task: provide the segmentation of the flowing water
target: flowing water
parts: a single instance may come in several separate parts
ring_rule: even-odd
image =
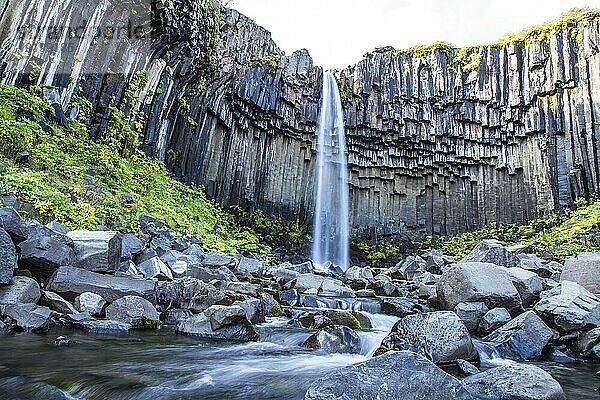
[[[0,399],[75,399],[104,400],[221,399],[303,399],[306,390],[312,381],[335,369],[367,360],[397,319],[389,316],[368,314],[376,328],[370,331],[360,332],[362,348],[361,354],[327,354],[302,348],[301,344],[310,335],[310,331],[290,326],[286,318],[269,319],[267,323],[258,326],[262,341],[255,343],[237,343],[215,342],[177,335],[166,329],[154,332],[133,333],[124,337],[90,336],[74,332],[56,331],[44,336],[24,334],[0,338]],[[591,364],[562,365],[551,363],[538,363],[560,381],[570,399],[582,400],[599,398],[595,390],[600,382],[594,375],[599,366]],[[78,343],[72,347],[58,348],[51,342],[60,334],[66,334]]]
[[[313,246],[312,257],[316,263],[324,265],[328,262],[338,265],[345,269],[349,267],[349,185],[346,152],[346,143],[343,111],[337,83],[334,76],[326,71],[323,78],[323,89],[321,103],[321,109],[317,129],[318,140],[317,177],[315,196],[315,204]]]

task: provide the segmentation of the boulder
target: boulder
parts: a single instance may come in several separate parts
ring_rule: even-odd
[[[438,275],[442,274],[446,268],[447,265],[453,261],[450,258],[444,255],[441,251],[437,250],[433,250],[426,253],[420,257],[426,262],[425,268],[427,272]]]
[[[558,269],[551,264],[545,263],[545,261],[535,255],[527,254],[518,254],[517,256],[520,261],[519,267],[525,270],[530,271],[535,273],[539,276],[543,278],[550,278],[555,272],[559,271],[563,268],[561,267]]]
[[[368,267],[363,267],[353,266],[348,269],[344,274],[344,278],[349,281],[365,281],[367,282],[373,280],[374,275],[372,269]]]
[[[560,279],[562,281],[568,281],[575,282],[582,286],[590,292],[596,294],[600,294],[600,253],[580,253],[575,256],[567,258],[564,265]]]
[[[40,301],[40,305],[45,306],[56,312],[63,314],[73,314],[77,312],[74,306],[69,302],[57,294],[53,292],[47,291],[42,291]]]
[[[295,280],[291,282],[291,287],[295,289],[300,293],[305,293],[314,294],[327,297],[355,297],[355,294],[353,290],[343,285],[341,281],[336,279],[313,274],[300,274]]]
[[[47,289],[58,293],[65,298],[70,300],[83,293],[88,292],[96,293],[109,302],[128,295],[134,295],[142,297],[152,302],[155,302],[155,295],[156,283],[150,280],[132,279],[124,277],[117,277],[95,273],[84,269],[71,267],[62,267],[57,270],[48,283]]]
[[[442,364],[454,362],[458,359],[475,359],[477,355],[467,328],[455,313],[446,311],[405,316],[395,324],[391,332],[382,342],[378,354],[391,350],[408,350],[417,352],[422,354],[437,364]]]
[[[236,260],[234,257],[222,252],[216,251],[206,254],[202,262],[203,266],[209,268],[215,268],[226,267],[232,270],[236,267]]]
[[[298,293],[298,291],[294,289],[290,289],[286,290],[280,291],[278,293],[279,302],[284,305],[293,307],[294,306],[298,303],[299,298]]]
[[[228,305],[226,293],[219,290],[212,285],[191,277],[184,277],[171,282],[164,283],[160,286],[158,294],[158,301],[165,311],[171,308],[187,309],[196,313],[202,312],[214,304]]]
[[[329,353],[359,353],[361,349],[361,344],[359,336],[351,329],[345,326],[331,325],[333,326],[327,326],[315,333],[305,340],[304,347],[323,350]]]
[[[109,305],[106,309],[106,317],[111,320],[127,323],[133,328],[150,329],[155,329],[159,327],[160,323],[160,316],[152,303],[145,299],[138,296],[133,296],[129,295],[116,300]]]
[[[397,297],[395,298],[385,298],[381,300],[381,312],[388,315],[394,315],[392,316],[402,317],[413,314],[423,311],[423,307],[417,299]]]
[[[300,264],[295,264],[285,263],[280,266],[284,268],[285,268],[289,270],[297,272],[300,274],[310,274],[314,273],[314,265],[312,261],[308,261]]]
[[[17,266],[17,256],[16,249],[12,240],[8,233],[4,229],[0,228],[0,285],[6,285],[10,283],[13,277],[13,273]]]
[[[26,240],[34,240],[39,239],[45,237],[51,237],[57,240],[64,245],[73,248],[74,244],[72,240],[66,235],[67,230],[66,232],[53,230],[49,227],[38,222],[39,221],[32,220],[28,226],[28,236]],[[53,224],[52,226],[57,226]]]
[[[246,319],[246,310],[238,305],[227,306],[221,305],[213,305],[204,311],[204,313],[209,319],[212,330],[217,330],[224,327],[236,324]]]
[[[457,361],[456,359],[457,366],[462,373],[466,376],[474,375],[479,373],[481,372],[476,366],[465,360],[459,359]]]
[[[10,284],[6,286],[0,286],[0,305],[3,305],[19,303],[37,303],[41,296],[40,288],[37,282],[33,279],[23,276],[14,276],[12,279]]]
[[[188,275],[189,264],[189,257],[183,253],[179,251],[173,250],[169,250],[160,256],[160,259],[168,266],[174,277],[182,277]]]
[[[246,318],[253,324],[257,324],[264,323],[266,320],[265,316],[266,312],[265,309],[264,304],[261,300],[252,298],[242,301],[238,301],[234,302],[233,306],[238,306],[244,309]]]
[[[552,330],[531,310],[520,315],[494,331],[482,340],[490,343],[498,354],[503,358],[517,360],[535,360],[540,358],[544,349],[553,336]]]
[[[141,263],[136,266],[137,270],[147,279],[167,280],[174,280],[173,274],[169,267],[157,256],[155,256]]]
[[[48,228],[55,232],[60,234],[65,235],[70,231],[66,226],[56,221],[52,221],[45,225]]]
[[[508,268],[517,267],[520,265],[520,261],[518,257],[511,252],[498,241],[489,239],[481,242],[465,257],[461,261],[461,263],[469,263],[474,262],[485,263],[489,263]]]
[[[399,263],[388,271],[387,274],[393,278],[398,279],[413,280],[423,274],[426,270],[426,262],[420,257],[408,256],[403,262]]]
[[[543,318],[550,325],[557,328],[563,333],[567,333],[582,329],[586,327],[596,327],[600,326],[600,299],[575,282],[567,281],[562,281],[560,284],[548,291],[542,292],[540,301],[534,307],[535,312]]]
[[[52,236],[44,236],[24,241],[19,244],[20,252],[20,260],[23,265],[29,269],[37,279],[45,280],[53,274],[59,267],[72,265],[75,259],[75,254],[73,249]]]
[[[460,303],[453,309],[456,314],[463,322],[471,334],[477,332],[480,322],[483,317],[489,310],[486,305],[482,302],[468,302],[464,303]]]
[[[284,285],[293,280],[297,278],[300,274],[298,272],[284,268],[277,268],[275,269],[271,269],[269,272],[274,279],[281,285]]]
[[[530,364],[523,364],[509,363],[466,378],[463,381],[464,386],[470,393],[478,398],[486,400],[566,400],[566,397],[559,383],[549,374],[540,368]]]
[[[101,316],[104,309],[107,303],[101,296],[95,293],[85,292],[76,297],[74,301],[75,307],[79,312],[89,312],[93,316]]]
[[[194,278],[201,280],[205,282],[210,282],[215,280],[226,281],[236,281],[238,280],[233,271],[228,268],[223,266],[219,267],[211,268],[199,266],[192,266],[188,268],[187,275]]]
[[[110,320],[99,320],[89,319],[78,322],[74,325],[78,328],[90,334],[102,335],[119,336],[127,334],[132,327],[128,324],[123,322]]]
[[[72,239],[74,244],[75,258],[74,262],[77,267],[95,272],[115,272],[119,264],[121,257],[121,237],[119,233],[114,231],[93,231],[80,230],[67,232],[67,236]]]
[[[332,321],[326,316],[318,312],[304,312],[298,316],[296,320],[297,324],[302,327],[308,329],[321,329],[327,326],[334,325]]]
[[[42,333],[48,331],[50,323],[50,319],[52,315],[52,311],[47,307],[42,307],[32,303],[17,303],[7,305],[5,309],[4,314],[13,320],[18,328],[29,332]]]
[[[486,313],[482,318],[479,325],[479,331],[484,334],[488,334],[494,330],[502,326],[510,321],[511,317],[508,311],[504,308],[494,308]]]
[[[209,317],[202,313],[181,321],[177,325],[176,330],[178,333],[210,339],[215,339],[241,341],[257,341],[259,337],[258,333],[249,321],[245,318],[235,325],[229,325],[217,330],[213,330],[211,324]]]
[[[441,275],[437,285],[437,297],[442,309],[453,310],[460,302],[484,302],[488,308],[503,307],[514,315],[522,311],[521,298],[506,269],[489,263],[473,262],[456,264]]]
[[[573,352],[586,359],[591,359],[595,361],[600,360],[600,328],[596,328],[589,331],[580,333],[575,341],[571,345]]]
[[[144,247],[144,243],[134,234],[123,234],[121,240],[121,261],[131,260],[137,255],[141,253]]]
[[[0,227],[9,234],[12,239],[13,243],[19,243],[27,239],[28,235],[28,229],[27,225],[15,209],[8,207],[2,207],[0,210]]]
[[[234,270],[235,275],[239,278],[243,278],[247,279],[256,276],[261,276],[264,274],[265,268],[264,264],[259,260],[242,256],[240,256]]]
[[[231,292],[236,292],[236,293],[254,297],[258,297],[263,290],[260,285],[254,284],[247,282],[242,282],[236,281],[232,282],[222,281],[216,282],[215,286],[221,290]]]
[[[543,289],[544,283],[542,279],[536,273],[517,267],[512,268],[508,268],[507,271],[513,283],[519,294],[524,307],[528,307],[538,300],[539,296]]]
[[[372,358],[367,361],[336,370],[320,378],[312,383],[305,395],[305,400],[364,400],[368,399],[387,400],[475,400],[464,387],[459,380],[448,374],[421,355],[407,351],[388,353],[384,355]]]
[[[191,311],[184,309],[170,309],[161,315],[163,321],[165,325],[176,326],[180,322],[184,320],[193,316],[193,314]]]

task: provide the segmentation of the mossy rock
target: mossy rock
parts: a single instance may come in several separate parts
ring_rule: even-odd
[[[353,313],[346,311],[332,311],[327,315],[331,320],[333,325],[340,325],[345,326],[352,329],[361,329],[362,326],[361,323]]]
[[[279,304],[275,304],[271,309],[269,313],[268,314],[269,317],[279,317],[283,316],[283,311],[280,305]]]
[[[371,321],[367,316],[360,312],[353,311],[351,314],[357,319],[360,324],[360,329],[364,330],[368,330],[373,328]]]
[[[380,345],[373,354],[373,357],[376,357],[384,354],[390,351],[391,350],[387,347],[383,345]]]

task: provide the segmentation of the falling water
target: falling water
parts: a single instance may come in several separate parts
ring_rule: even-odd
[[[344,120],[339,90],[334,76],[330,72],[325,72],[323,80],[323,89],[320,115],[317,128],[318,140],[317,183],[315,193],[315,208],[312,257],[317,264],[325,265],[328,261],[345,269],[349,267],[349,191]]]

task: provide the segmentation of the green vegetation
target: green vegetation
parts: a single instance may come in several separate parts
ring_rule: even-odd
[[[268,67],[274,70],[278,68],[281,62],[281,58],[280,54],[267,52],[262,58],[257,58],[250,61],[247,65],[249,67]]]
[[[268,247],[261,245],[255,232],[236,228],[233,217],[208,200],[200,187],[187,186],[171,178],[163,163],[147,157],[133,148],[125,154],[120,154],[123,137],[112,137],[120,129],[128,130],[119,109],[112,110],[118,124],[108,128],[114,130],[102,144],[89,141],[85,122],[92,105],[83,98],[73,98],[81,106],[79,120],[70,120],[71,128],[79,134],[79,139],[69,135],[57,126],[51,124],[53,132],[45,132],[38,123],[28,119],[16,120],[16,115],[26,110],[36,119],[43,119],[54,111],[46,102],[24,90],[2,84],[0,91],[0,181],[4,194],[13,193],[22,201],[31,204],[35,210],[34,216],[44,221],[57,220],[72,229],[95,229],[102,226],[127,232],[138,232],[138,216],[143,213],[158,218],[183,235],[197,235],[207,248],[234,252],[246,250],[262,256],[267,255]],[[18,163],[14,157],[26,148],[30,155],[28,161]],[[123,199],[125,193],[135,199],[132,205]]]
[[[400,245],[396,244],[391,241],[382,241],[375,243],[356,241],[352,243],[351,249],[353,253],[358,259],[367,261],[368,264],[374,266],[394,266],[402,257],[403,252]]]

